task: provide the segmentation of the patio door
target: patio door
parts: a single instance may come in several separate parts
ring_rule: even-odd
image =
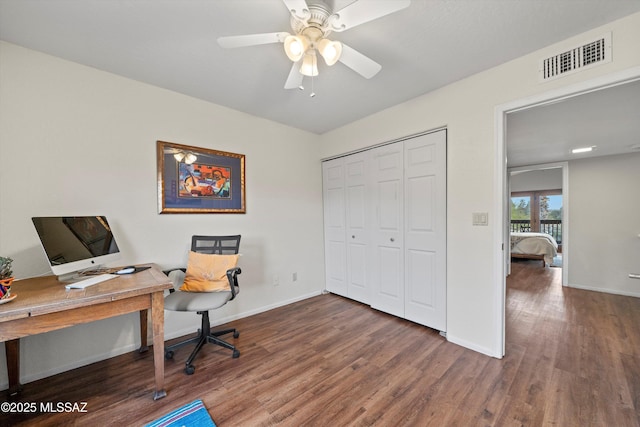
[[[510,228],[512,232],[540,232],[552,235],[558,243],[560,252],[561,252],[562,234],[563,197],[561,189],[556,189],[552,190],[548,190],[525,192],[511,192],[511,213]]]

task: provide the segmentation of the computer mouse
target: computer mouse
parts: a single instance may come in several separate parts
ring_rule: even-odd
[[[129,267],[125,267],[117,271],[115,274],[121,274],[119,275],[126,274],[130,274],[136,271],[134,266],[127,266]]]

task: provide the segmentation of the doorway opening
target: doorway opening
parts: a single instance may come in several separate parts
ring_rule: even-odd
[[[629,69],[527,98],[518,100],[498,106],[495,110],[496,138],[496,161],[494,209],[497,223],[502,225],[494,228],[494,242],[496,250],[494,260],[494,282],[496,286],[496,317],[495,328],[496,338],[495,357],[502,358],[505,353],[505,315],[506,293],[506,278],[509,271],[509,253],[508,249],[510,230],[510,200],[509,177],[507,166],[507,126],[508,114],[558,102],[563,100],[633,82],[640,80],[640,66]],[[571,253],[568,245],[568,234],[565,229],[563,233],[563,253],[565,258]],[[563,212],[564,218],[568,217],[568,200],[565,194]],[[563,276],[567,275],[566,261],[563,270]],[[563,174],[567,175],[566,169]]]

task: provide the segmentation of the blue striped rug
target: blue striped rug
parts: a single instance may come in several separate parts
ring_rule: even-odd
[[[196,400],[146,425],[145,427],[216,427],[206,408],[201,400]]]

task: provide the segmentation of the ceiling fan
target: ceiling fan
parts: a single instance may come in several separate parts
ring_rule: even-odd
[[[411,0],[356,0],[338,11],[333,11],[327,4],[320,0],[282,0],[291,15],[290,21],[293,34],[286,32],[278,32],[222,37],[218,38],[218,44],[224,48],[234,48],[275,43],[283,43],[286,55],[294,63],[284,86],[285,90],[301,87],[304,76],[318,76],[318,54],[322,56],[328,66],[340,62],[369,80],[381,70],[382,66],[363,54],[343,43],[331,40],[327,37],[333,32],[342,32],[364,23],[374,20],[408,7]]]

